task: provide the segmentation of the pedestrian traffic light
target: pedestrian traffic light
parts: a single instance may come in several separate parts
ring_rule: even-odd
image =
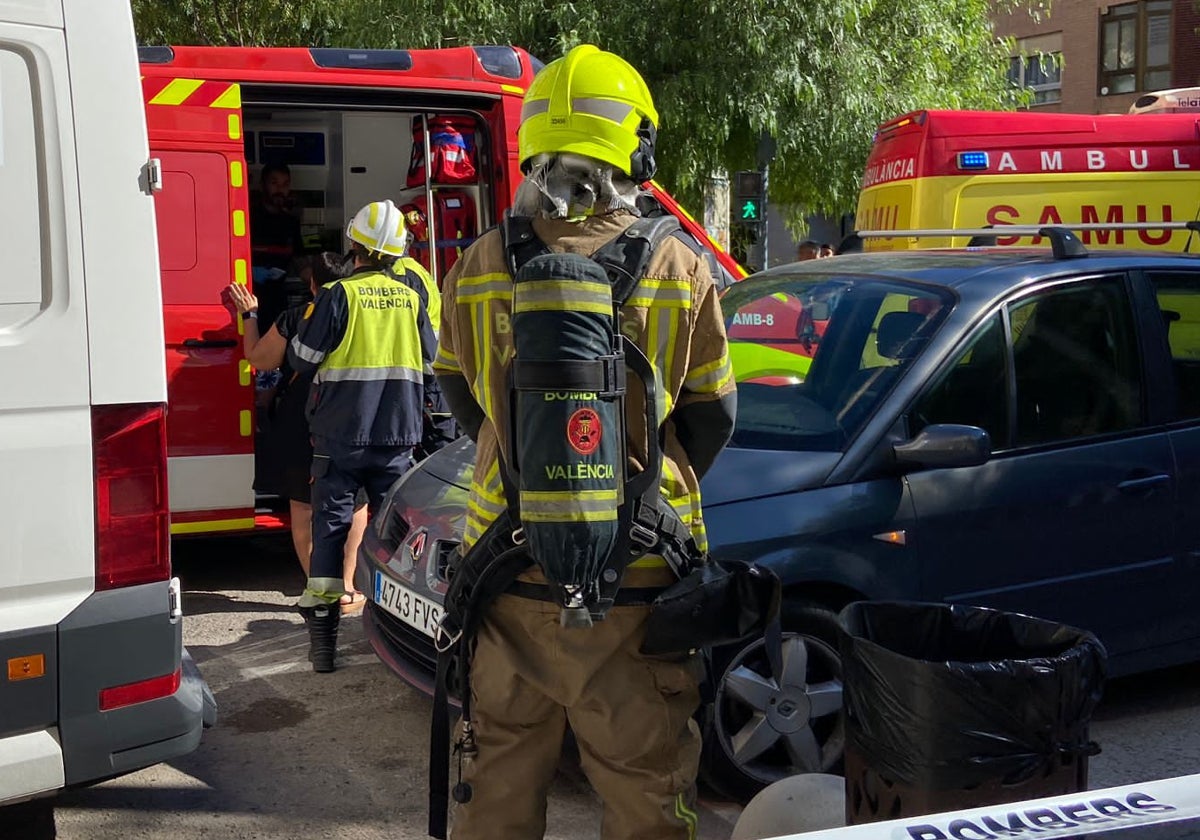
[[[763,173],[759,171],[749,170],[736,172],[734,182],[734,198],[733,209],[734,221],[741,224],[755,224],[763,221],[765,210],[765,187]]]
[[[766,241],[766,179],[764,171],[747,170],[734,173],[731,207],[731,242],[740,261],[750,270],[759,270],[765,267]]]

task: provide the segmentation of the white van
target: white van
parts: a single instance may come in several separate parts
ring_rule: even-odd
[[[165,444],[166,392],[162,316],[152,189],[157,177],[149,155],[131,12],[127,0],[0,0],[0,370],[0,804],[14,803],[129,772],[191,751],[199,742],[204,716],[215,717],[215,704],[182,646],[179,583],[171,576]]]

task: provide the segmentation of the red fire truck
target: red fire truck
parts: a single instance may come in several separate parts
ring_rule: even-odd
[[[540,63],[523,50],[500,45],[430,50],[377,50],[276,48],[142,47],[140,57],[151,150],[161,164],[162,187],[157,196],[169,396],[168,441],[172,533],[178,535],[270,529],[286,524],[274,505],[255,495],[255,374],[241,354],[241,323],[221,299],[229,282],[252,283],[266,277],[252,255],[250,216],[263,166],[287,164],[305,250],[344,251],[345,220],[361,205],[389,197],[405,210],[417,236],[413,254],[439,278],[478,234],[498,221],[511,202],[520,177],[516,136],[522,98]],[[714,255],[714,265],[737,279],[745,274],[670,197],[654,187],[661,200]],[[455,145],[449,154],[439,154],[438,144],[448,135]]]

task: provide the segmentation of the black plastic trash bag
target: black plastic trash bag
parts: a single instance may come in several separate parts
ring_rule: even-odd
[[[1106,653],[1094,634],[1053,622],[989,609],[941,604],[862,602],[846,606],[841,615],[840,645],[843,663],[848,820],[851,824],[1086,790],[1086,759],[1100,750],[1088,737],[1089,722],[1103,692]]]

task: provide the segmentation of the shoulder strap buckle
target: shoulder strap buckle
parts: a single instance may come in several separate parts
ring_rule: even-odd
[[[549,253],[549,249],[537,237],[533,229],[533,217],[512,215],[511,211],[507,211],[499,227],[502,243],[504,248],[506,264],[511,276],[515,278],[520,268],[533,257],[545,253]]]
[[[619,235],[592,254],[592,259],[603,267],[612,284],[614,304],[619,307],[626,303],[641,280],[653,254],[661,242],[679,228],[679,221],[673,215],[638,219]]]

